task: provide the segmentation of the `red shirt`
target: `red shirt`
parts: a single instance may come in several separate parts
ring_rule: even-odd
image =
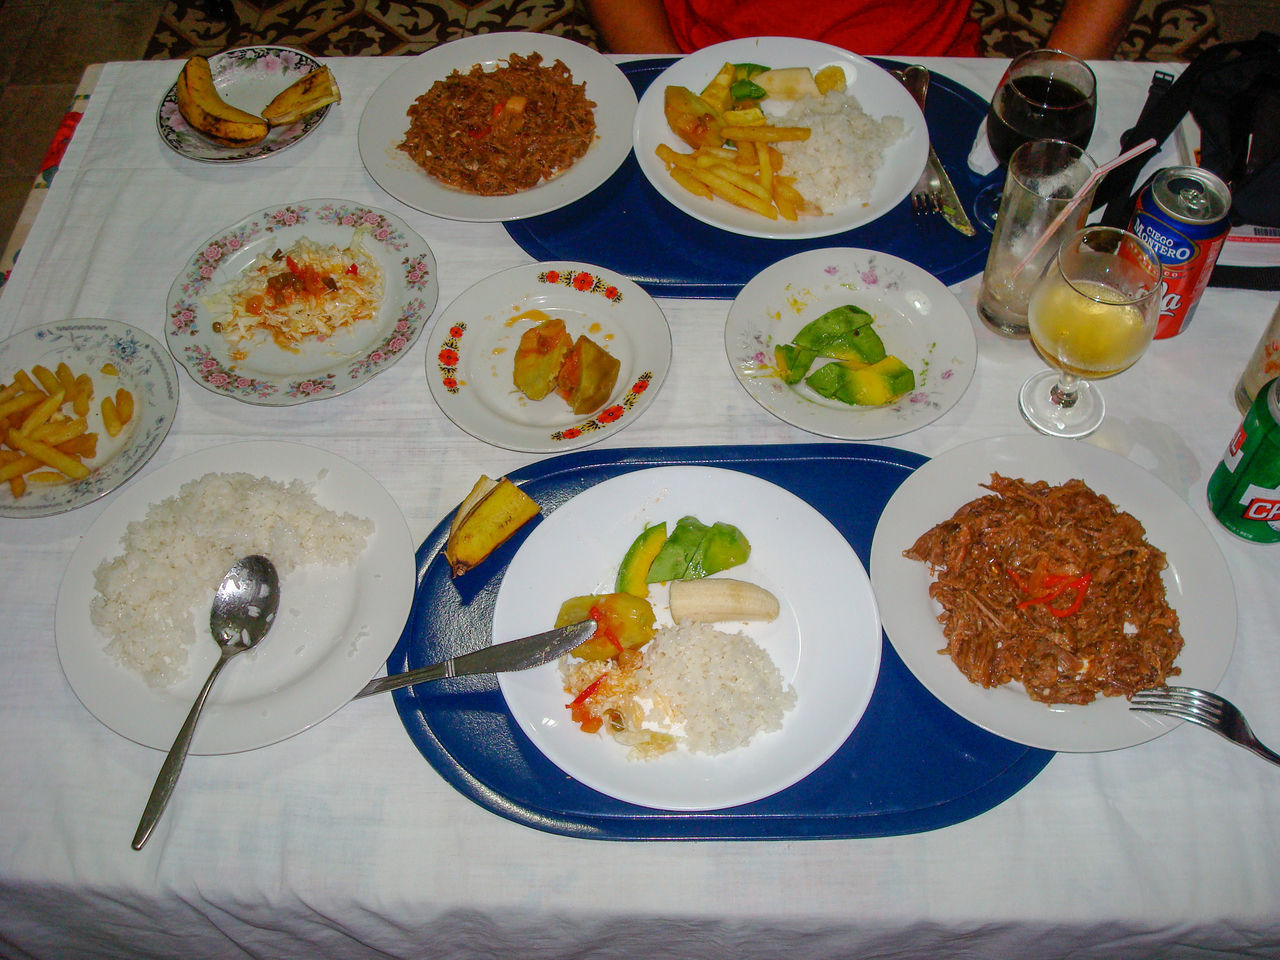
[[[804,3],[788,3],[775,0],[663,0],[676,40],[685,53],[735,38],[763,36],[792,36],[823,41],[863,55],[978,56],[979,25],[968,16],[972,0],[810,0]]]

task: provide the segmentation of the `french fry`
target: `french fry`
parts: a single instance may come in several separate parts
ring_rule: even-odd
[[[54,412],[62,406],[65,394],[62,390],[58,389],[28,412],[22,423],[17,429],[19,433],[29,436],[34,429],[47,423]]]
[[[134,409],[134,398],[131,392],[122,387],[117,389],[115,399],[115,403],[120,420],[122,424],[127,424],[132,420]]]
[[[123,426],[113,398],[108,396],[103,398],[101,402],[101,413],[104,426],[109,436],[114,437],[119,434]]]
[[[755,144],[755,152],[758,163],[760,185],[766,192],[766,196],[772,198],[773,194],[772,188],[773,174],[772,162],[770,158],[768,144],[758,141]]]
[[[7,435],[9,445],[61,472],[71,479],[80,480],[88,476],[89,470],[84,464],[57,449],[19,434],[16,430],[10,429]]]
[[[736,143],[762,141],[766,142],[799,141],[807,140],[812,132],[808,127],[779,127],[767,125],[763,126],[725,126],[720,130],[725,139]]]
[[[90,403],[94,394],[94,389],[92,380],[88,374],[83,374],[76,378],[76,393],[71,397],[73,410],[76,416],[83,417],[88,415]]]
[[[713,199],[714,195],[710,188],[705,184],[691,175],[686,170],[674,167],[669,170],[672,177],[681,187],[694,194],[709,199]]]
[[[82,418],[76,418],[55,423],[46,424],[30,432],[32,439],[57,447],[64,443],[87,433],[87,421]]]
[[[18,457],[0,467],[0,481],[7,481],[25,474],[41,466],[41,461],[34,457],[18,453]]]
[[[0,388],[0,403],[8,401],[22,391],[21,385],[16,381]]]
[[[70,368],[65,362],[59,362],[55,370],[55,374],[65,395],[69,398],[73,395],[75,388],[75,377]]]
[[[11,399],[0,404],[0,417],[8,417],[12,414],[25,412],[45,400],[46,396],[43,392],[36,390],[22,392]]]
[[[9,479],[8,483],[12,494],[14,498],[20,498],[26,491],[26,484],[25,479],[21,476],[16,476]]]
[[[777,219],[777,213],[772,204],[747,191],[740,188],[714,172],[695,168],[691,174],[708,186],[716,196],[736,205],[756,212],[769,219]]]
[[[39,386],[25,370],[19,370],[15,375],[15,383],[19,383],[24,392],[41,392]]]
[[[67,478],[60,472],[51,470],[37,470],[26,475],[25,479],[29,482],[50,484],[65,482]]]
[[[45,393],[51,394],[60,389],[60,385],[56,375],[45,366],[38,364],[32,367],[31,374],[34,379],[38,382]]]
[[[97,448],[97,433],[83,433],[56,444],[50,444],[68,455],[91,459],[96,456]]]

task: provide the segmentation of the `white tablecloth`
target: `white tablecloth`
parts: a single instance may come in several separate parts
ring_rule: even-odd
[[[169,810],[142,853],[128,845],[162,756],[104,728],[81,705],[63,677],[54,645],[53,613],[60,577],[85,528],[114,502],[112,497],[60,517],[0,521],[0,656],[0,954],[9,957],[436,957],[995,958],[1274,957],[1280,955],[1280,769],[1190,725],[1137,748],[1102,754],[1058,754],[1028,786],[992,811],[944,830],[893,838],[840,841],[611,843],[561,838],[500,819],[453,791],[417,753],[387,696],[354,703],[307,732],[259,751],[189,761]],[[155,105],[178,71],[175,63],[108,64],[0,303],[0,337],[47,320],[114,317],[163,338],[165,296],[185,257],[216,230],[271,202],[339,196],[393,210],[427,238],[438,258],[442,308],[475,281],[529,259],[499,225],[442,221],[406,208],[381,192],[360,163],[355,138],[362,107],[378,83],[404,61],[389,59],[332,60],[345,100],[306,142],[254,164],[211,166],[184,160],[155,135]],[[1106,383],[1107,424],[1090,442],[1112,448],[1159,475],[1202,517],[1225,552],[1239,599],[1239,636],[1222,691],[1245,708],[1263,740],[1280,746],[1280,662],[1276,625],[1279,548],[1249,545],[1224,532],[1206,508],[1203,488],[1239,418],[1230,391],[1275,303],[1275,294],[1209,290],[1189,331],[1154,345],[1135,369]],[[362,464],[397,498],[419,542],[468,490],[478,474],[500,475],[534,460],[463,435],[433,404],[424,378],[425,336],[406,358],[356,392],[288,409],[253,408],[206,392],[181,371],[181,401],[173,431],[142,476],[187,453],[236,439],[285,438],[315,445]],[[722,348],[728,301],[661,300],[675,341],[672,370],[653,406],[606,446],[815,441],[764,412],[735,382]],[[1016,409],[1017,384],[1042,365],[1028,344],[998,340],[975,320],[976,277],[955,287],[978,327],[979,369],[960,404],[931,426],[888,442],[930,456],[973,438],[1029,432]],[[1142,102],[1153,64],[1099,63],[1101,115],[1092,150],[1105,159]],[[1003,67],[997,60],[929,62],[988,98]]]

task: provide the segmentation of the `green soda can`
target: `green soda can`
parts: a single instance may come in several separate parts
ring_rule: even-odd
[[[1259,543],[1280,542],[1280,377],[1272,380],[1260,390],[1231,441],[1222,460],[1210,478],[1207,491],[1210,506],[1217,519],[1231,532],[1244,539]]]

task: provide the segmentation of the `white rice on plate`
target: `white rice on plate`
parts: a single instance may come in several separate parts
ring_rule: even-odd
[[[870,199],[877,175],[884,163],[884,152],[905,133],[905,125],[902,117],[890,116],[877,120],[868,115],[854,96],[832,90],[824,96],[798,99],[784,115],[786,125],[809,127],[812,133],[807,140],[782,142],[775,144],[784,157],[783,173],[796,178],[794,186],[806,199],[820,206],[825,212]]]
[[[643,650],[643,665],[631,672],[618,668],[616,661],[564,661],[560,669],[568,692],[578,694],[607,671],[614,675],[588,703],[593,713],[607,718],[603,729],[621,743],[631,747],[630,759],[652,759],[680,746],[692,753],[719,755],[747,745],[757,734],[781,729],[783,719],[796,703],[796,691],[786,683],[767,651],[743,634],[718,632],[712,625],[685,622],[660,628],[653,639]]]
[[[120,665],[139,674],[152,687],[165,688],[185,678],[190,648],[207,635],[207,616],[215,589],[233,562],[252,553],[270,557],[282,578],[299,567],[314,564],[351,566],[362,551],[375,527],[369,519],[320,507],[310,486],[299,479],[284,483],[244,473],[210,473],[184,484],[176,495],[150,506],[143,520],[130,522],[122,539],[123,553],[100,564],[94,572],[96,592],[90,603],[90,620],[109,640],[105,649]]]

